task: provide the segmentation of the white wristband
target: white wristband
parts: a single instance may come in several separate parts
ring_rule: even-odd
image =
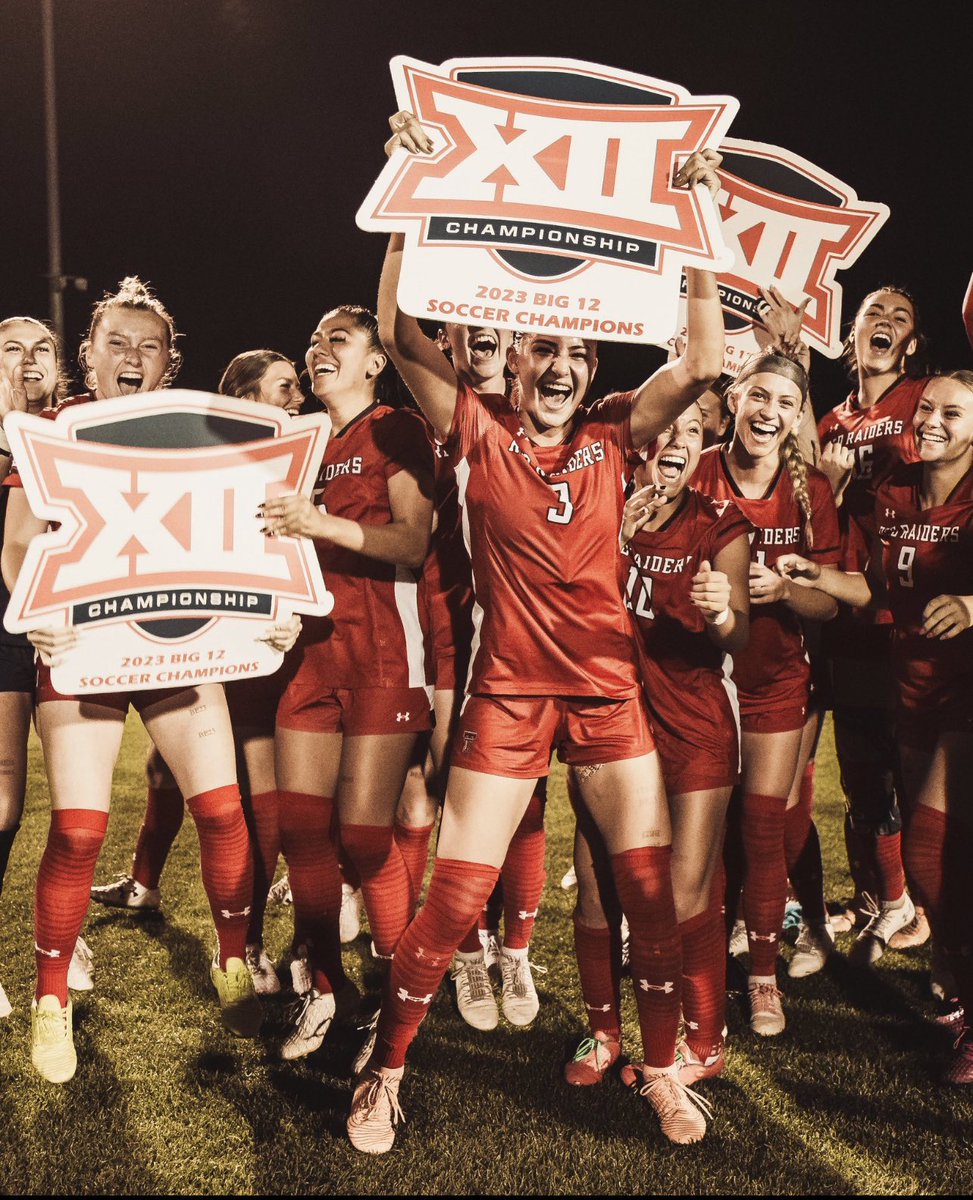
[[[726,608],[716,616],[716,617],[709,621],[709,625],[716,627],[720,626],[726,623],[730,615],[730,609]]]

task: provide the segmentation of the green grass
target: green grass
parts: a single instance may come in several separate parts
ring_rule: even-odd
[[[242,1043],[223,1033],[207,973],[212,931],[198,874],[196,836],[188,820],[163,878],[165,916],[136,918],[110,910],[92,911],[83,930],[97,955],[97,990],[75,998],[79,1074],[64,1088],[44,1084],[32,1071],[27,1050],[32,981],[32,887],[48,824],[46,781],[34,744],[27,813],[13,854],[2,904],[0,975],[16,1010],[0,1027],[0,1193],[270,1194],[733,1194],[968,1194],[973,1182],[973,1096],[935,1083],[949,1041],[927,1016],[927,951],[888,955],[871,978],[861,979],[838,957],[824,974],[785,984],[789,1025],[784,1035],[767,1044],[750,1035],[737,1003],[729,1004],[730,1046],[726,1073],[703,1087],[717,1114],[706,1141],[693,1148],[670,1147],[641,1103],[612,1081],[597,1089],[570,1089],[560,1081],[561,1065],[583,1031],[569,920],[574,897],[557,886],[569,862],[571,825],[560,771],[555,776],[549,808],[548,885],[531,954],[550,971],[538,980],[543,1008],[532,1029],[477,1033],[458,1020],[446,990],[440,994],[413,1050],[402,1099],[408,1120],[392,1154],[373,1160],[354,1152],[344,1137],[349,1063],[358,1046],[355,1030],[334,1028],[320,1053],[298,1064],[283,1064],[274,1057],[273,1042]],[[142,812],[145,738],[139,723],[130,721],[116,778],[116,804],[98,873],[101,880],[126,867]],[[841,807],[828,732],[818,761],[818,811],[832,899],[849,892],[841,838]],[[365,934],[347,953],[351,971],[365,985],[376,985]],[[266,941],[273,954],[287,945],[290,909],[271,908]],[[279,1025],[280,1005],[267,1005],[269,1030]],[[626,1029],[637,1030],[633,1005],[626,1000]]]

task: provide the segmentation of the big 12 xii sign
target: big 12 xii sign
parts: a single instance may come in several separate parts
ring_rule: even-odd
[[[52,530],[32,539],[4,619],[11,632],[72,625],[80,633],[75,645],[52,671],[53,686],[67,694],[171,688],[273,673],[283,656],[260,640],[269,626],[300,612],[326,616],[332,606],[311,541],[287,537],[268,540],[261,532],[257,506],[271,496],[312,492],[331,426],[325,415],[291,419],[283,410],[232,398],[172,389],[65,408],[53,421],[21,413],[9,415],[4,425],[32,512],[52,522]]]
[[[406,241],[398,300],[402,310],[420,318],[621,341],[665,341],[677,327],[680,275],[687,264],[717,270],[733,266],[707,189],[673,187],[670,179],[693,151],[718,146],[739,106],[731,96],[693,96],[679,86],[649,77],[566,59],[455,59],[438,66],[398,56],[391,64],[398,106],[414,112],[434,144],[433,154],[417,156],[396,149],[360,209],[357,223],[368,230],[403,230]]]

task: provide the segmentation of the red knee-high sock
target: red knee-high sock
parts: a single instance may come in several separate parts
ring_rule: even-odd
[[[682,1006],[686,1029],[686,1040],[693,1051],[701,1058],[706,1059],[722,1044],[725,1021],[726,981],[726,951],[721,907],[711,899],[710,906],[703,912],[679,924],[682,949]]]
[[[743,909],[748,933],[750,957],[750,974],[754,976],[774,976],[787,894],[787,871],[784,849],[784,832],[786,799],[746,792],[743,796],[741,828],[745,860],[745,875],[743,889]]]
[[[362,894],[376,951],[380,956],[389,957],[394,953],[398,941],[413,915],[415,906],[409,873],[390,826],[342,824],[340,828],[340,841],[345,855],[354,865],[360,877]]]
[[[745,870],[745,863],[741,831],[742,809],[740,788],[733,791],[727,815],[720,871],[723,883],[722,906],[727,943],[740,912],[741,895]]]
[[[634,848],[611,856],[612,871],[620,904],[629,922],[631,971],[638,1009],[645,1065],[652,1068],[664,1068],[673,1065],[681,1004],[681,953],[671,883],[671,846]]]
[[[384,992],[378,1027],[376,1048],[371,1061],[372,1066],[393,1068],[402,1067],[408,1049],[431,1003],[461,939],[471,926],[493,887],[498,874],[497,868],[488,865],[440,858],[436,861],[425,905],[403,934],[395,953]]]
[[[466,934],[457,948],[458,951],[465,954],[471,954],[479,951],[483,948],[483,944],[480,938],[480,930],[486,928],[485,921],[483,915],[482,908],[477,920]]]
[[[279,795],[279,825],[282,851],[286,859],[294,904],[295,927],[307,949],[313,987],[324,994],[337,990],[345,981],[339,935],[339,922],[341,903],[341,876],[333,827],[334,807],[332,798],[280,790]]]
[[[939,925],[942,906],[943,868],[947,827],[946,814],[925,805],[917,805],[909,821],[903,849],[909,875],[917,892],[917,899],[923,903],[928,911],[929,919],[938,937],[940,933]]]
[[[57,996],[62,1008],[67,1002],[67,975],[73,951],[88,907],[95,868],[107,827],[108,814],[97,810],[79,809],[53,810],[46,847],[39,866],[35,896],[35,951],[37,970],[36,998],[50,994]]]
[[[199,840],[201,874],[217,933],[219,965],[224,970],[229,957],[244,959],[253,890],[253,866],[249,837],[238,787],[235,783],[206,791],[187,799],[186,804],[195,823]]]
[[[815,763],[811,761],[807,764],[801,780],[799,803],[785,813],[784,839],[788,875],[802,909],[805,921],[819,923],[824,921],[826,915],[824,894],[823,864],[819,836],[812,817],[814,794]]]
[[[407,869],[412,889],[414,905],[419,903],[427,864],[430,841],[434,825],[418,827],[407,826],[396,819],[394,826],[394,838]]]
[[[503,945],[511,949],[527,948],[532,935],[546,878],[545,865],[544,794],[535,792],[511,841],[501,872],[503,895],[504,927]]]
[[[902,856],[901,833],[879,835],[874,836],[874,859],[877,872],[877,898],[881,901],[895,901],[902,897],[906,884]]]
[[[251,901],[251,915],[247,937],[249,944],[263,944],[263,924],[268,892],[273,880],[280,852],[279,806],[277,790],[242,797],[244,814],[250,836],[253,860],[253,893]]]
[[[157,888],[172,845],[182,825],[185,811],[182,796],[177,787],[156,788],[150,786],[147,790],[145,814],[139,832],[133,858],[132,877],[145,888]]]
[[[591,1033],[602,1031],[617,1041],[621,1039],[620,990],[621,961],[618,945],[609,926],[599,927],[585,925],[575,913],[574,918],[574,940],[583,1000]]]

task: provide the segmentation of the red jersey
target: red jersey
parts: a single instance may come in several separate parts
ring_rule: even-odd
[[[503,395],[480,395],[461,383],[447,449],[455,465],[467,547],[471,558],[475,593],[473,653],[468,693],[633,699],[639,692],[633,628],[622,596],[618,536],[624,503],[623,480],[627,458],[633,451],[630,429],[631,393],[615,396],[578,411],[570,440],[555,446],[537,446],[529,439],[518,414]]]
[[[839,563],[841,550],[837,511],[828,479],[814,467],[807,466],[807,481],[812,513],[813,546],[808,544],[803,514],[795,496],[789,473],[783,463],[765,497],[754,499],[743,496],[727,467],[724,448],[716,445],[703,453],[693,481],[694,488],[718,501],[732,500],[756,529],[751,538],[751,561],[772,567],[781,555],[793,552],[830,566]],[[800,618],[781,601],[770,604],[751,606],[748,648],[734,657],[734,678],[742,698],[755,698],[763,705],[807,690],[810,675]]]
[[[712,565],[717,554],[739,536],[751,534],[753,527],[732,502],[712,500],[689,487],[679,508],[659,530],[638,530],[627,548],[629,567],[626,591],[645,652],[641,662],[651,720],[683,740],[726,740],[728,727],[735,722],[735,689],[730,682],[732,659],[709,639],[703,613],[690,600],[692,581],[704,560]]]
[[[941,594],[973,595],[973,471],[967,473],[944,505],[925,509],[920,508],[921,463],[901,465],[880,485],[876,497],[875,517],[883,548],[883,562],[894,625],[893,659],[899,683],[901,703],[908,708],[939,707],[942,703],[960,699],[973,700],[973,630],[969,629],[946,641],[922,637],[923,611],[930,601]]]
[[[329,617],[303,617],[303,631],[294,652],[298,672],[311,671],[317,683],[326,688],[420,687],[428,685],[423,630],[417,595],[418,572],[321,541],[316,547],[325,580],[336,601]],[[330,514],[366,524],[380,525],[392,522],[387,480],[403,469],[432,484],[433,454],[419,416],[374,403],[328,440],[315,497]]]

